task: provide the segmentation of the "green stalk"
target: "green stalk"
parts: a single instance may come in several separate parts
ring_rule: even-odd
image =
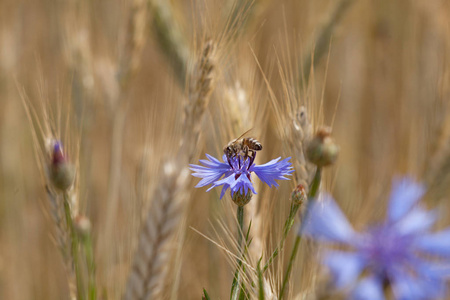
[[[238,300],[241,289],[241,280],[242,282],[240,271],[244,254],[244,249],[242,246],[243,238],[243,234],[244,212],[244,207],[242,206],[238,206],[237,209],[238,231],[238,246],[241,252],[240,258],[238,260],[238,264],[237,268],[235,272],[235,275],[232,286],[232,290],[231,299],[234,300]]]
[[[261,258],[258,262],[257,267],[258,285],[258,299],[261,300],[265,300],[264,286],[263,277],[263,273],[260,267],[261,262]]]
[[[294,245],[289,261],[288,267],[285,274],[279,296],[279,300],[283,299],[285,289],[290,276],[292,270],[293,264],[297,255],[299,247],[301,240],[301,229],[300,232],[297,236]],[[312,201],[316,195],[320,185],[322,169],[318,167],[315,174],[314,178],[312,182],[308,196],[308,201]],[[307,208],[303,217],[302,221],[306,219],[308,212]]]
[[[64,191],[63,195],[64,201],[64,207],[67,226],[70,232],[71,242],[71,251],[73,262],[73,266],[75,270],[77,286],[77,296],[78,300],[84,300],[84,289],[78,257],[78,243],[79,243],[76,231],[75,230],[72,219],[68,193]]]
[[[96,294],[95,273],[95,268],[96,270],[95,263],[93,249],[91,236],[89,232],[82,240],[84,248],[86,258],[86,262],[88,271],[88,299],[91,300],[96,300]]]
[[[297,212],[300,207],[300,204],[297,204],[293,202],[291,202],[290,212],[288,217],[284,225],[283,234],[280,244],[274,251],[264,266],[263,270],[262,271],[263,273],[267,270],[279,253],[283,248],[285,241],[294,223]]]

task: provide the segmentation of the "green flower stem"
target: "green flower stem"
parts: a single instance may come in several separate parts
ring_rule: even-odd
[[[238,300],[241,289],[241,283],[242,279],[241,278],[240,269],[242,264],[242,260],[244,256],[244,251],[246,250],[242,250],[240,257],[241,257],[238,261],[238,265],[235,273],[235,277],[233,281],[232,288],[232,292],[231,299],[234,300]],[[239,249],[244,249],[242,246],[243,238],[243,234],[244,212],[244,207],[242,206],[238,206],[237,210],[238,230],[238,245]]]
[[[301,233],[297,235],[291,255],[289,261],[288,267],[285,274],[280,292],[279,297],[280,300],[283,299],[285,289],[290,276],[292,270],[293,264],[297,255],[299,247],[301,240]],[[318,167],[315,174],[314,178],[312,182],[308,196],[308,201],[312,201],[316,195],[320,185],[322,169]],[[307,219],[306,218],[308,213],[308,208],[303,216],[303,220]]]
[[[294,223],[297,212],[300,207],[300,204],[297,204],[293,202],[291,202],[290,212],[288,217],[284,225],[283,235],[279,245],[274,251],[264,266],[263,271],[262,269],[263,274],[269,267],[272,263],[274,259],[278,256],[279,252],[283,249],[285,241]]]
[[[67,226],[69,230],[70,234],[71,242],[71,251],[73,262],[73,266],[75,270],[76,279],[77,285],[77,300],[84,300],[84,289],[78,257],[78,243],[79,243],[77,235],[73,223],[70,206],[68,193],[64,191],[63,195],[64,201],[64,207]]]
[[[91,236],[92,235],[88,234],[82,239],[85,254],[86,258],[86,262],[88,271],[88,299],[91,300],[96,300],[96,293],[95,274],[95,270],[96,270],[94,257],[92,241]]]
[[[258,262],[257,267],[258,285],[258,299],[261,300],[265,300],[264,285],[263,279],[263,275],[262,271],[260,267],[261,262],[261,258]]]

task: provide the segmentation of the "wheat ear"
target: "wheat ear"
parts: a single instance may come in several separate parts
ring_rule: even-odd
[[[69,249],[70,239],[70,235],[68,231],[67,224],[65,217],[63,213],[64,209],[62,204],[64,200],[57,194],[51,191],[50,187],[46,187],[46,191],[50,206],[50,214],[55,226],[56,233],[53,237],[55,243],[59,249],[63,258],[64,266],[67,276],[69,291],[69,296],[71,300],[75,300],[77,297],[77,289],[76,276],[74,268],[74,261],[71,253]]]
[[[210,96],[214,86],[215,52],[215,45],[212,40],[206,41],[202,52],[193,72],[192,80],[189,89],[189,100],[185,107],[184,131],[183,134],[181,152],[184,156],[187,152],[187,161],[191,161],[196,152],[195,150],[197,145],[201,129],[201,121],[207,106],[209,102]]]
[[[312,126],[308,116],[307,109],[303,106],[301,106],[292,118],[290,123],[289,130],[286,135],[288,144],[288,149],[291,149],[294,158],[293,161],[295,172],[295,176],[297,184],[301,184],[305,189],[307,193],[309,189],[309,184],[314,176],[316,167],[307,161],[305,154],[306,147],[312,136]]]
[[[174,247],[173,241],[183,217],[184,205],[187,195],[187,186],[189,171],[185,168],[180,171],[173,162],[165,163],[159,185],[153,198],[153,202],[147,218],[141,231],[138,248],[134,258],[133,266],[130,274],[124,299],[160,299],[168,270],[168,266],[171,258],[171,251]]]

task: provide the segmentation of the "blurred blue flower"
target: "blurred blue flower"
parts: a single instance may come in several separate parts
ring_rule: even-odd
[[[278,187],[276,180],[289,180],[286,176],[291,174],[293,171],[290,161],[290,157],[280,161],[280,157],[262,165],[256,165],[250,157],[245,159],[240,155],[234,156],[228,160],[225,154],[222,156],[223,162],[207,154],[206,155],[208,159],[199,160],[204,166],[191,164],[190,169],[194,171],[193,176],[202,178],[196,187],[201,187],[211,185],[208,191],[215,187],[222,186],[220,198],[222,198],[227,190],[231,189],[231,196],[238,192],[246,196],[249,190],[254,194],[256,194],[251,177],[253,171],[261,180],[271,187],[273,186]]]
[[[372,300],[385,299],[384,291],[388,286],[396,299],[434,299],[443,297],[445,293],[445,285],[450,273],[450,228],[434,234],[430,230],[436,219],[436,213],[427,211],[417,204],[425,192],[425,187],[408,178],[398,180],[394,180],[386,219],[383,223],[373,226],[363,233],[359,233],[355,231],[330,195],[324,193],[322,201],[311,201],[301,233],[324,242],[335,243],[353,248],[353,252],[348,251],[328,250],[323,254],[323,262],[329,269],[333,277],[336,288],[349,291],[350,299],[364,300]]]

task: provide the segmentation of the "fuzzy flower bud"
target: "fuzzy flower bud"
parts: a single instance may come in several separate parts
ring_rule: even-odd
[[[51,160],[49,170],[50,179],[53,184],[56,188],[60,190],[65,191],[70,188],[73,183],[75,176],[75,170],[73,165],[68,161],[64,154],[61,144],[57,141],[53,146],[51,152]]]
[[[308,145],[306,153],[309,160],[310,161],[319,167],[327,166],[333,164],[336,160],[338,156],[339,152],[339,147],[334,141],[331,136],[331,129],[328,127],[324,127],[319,129],[314,137]]]
[[[300,205],[304,203],[307,199],[307,194],[305,188],[302,184],[300,184],[292,191],[291,196],[291,201],[295,204]]]
[[[244,192],[244,194],[239,191],[237,192],[236,192],[232,195],[232,199],[235,204],[242,207],[243,206],[245,206],[251,199],[253,194],[249,191],[245,194]]]

